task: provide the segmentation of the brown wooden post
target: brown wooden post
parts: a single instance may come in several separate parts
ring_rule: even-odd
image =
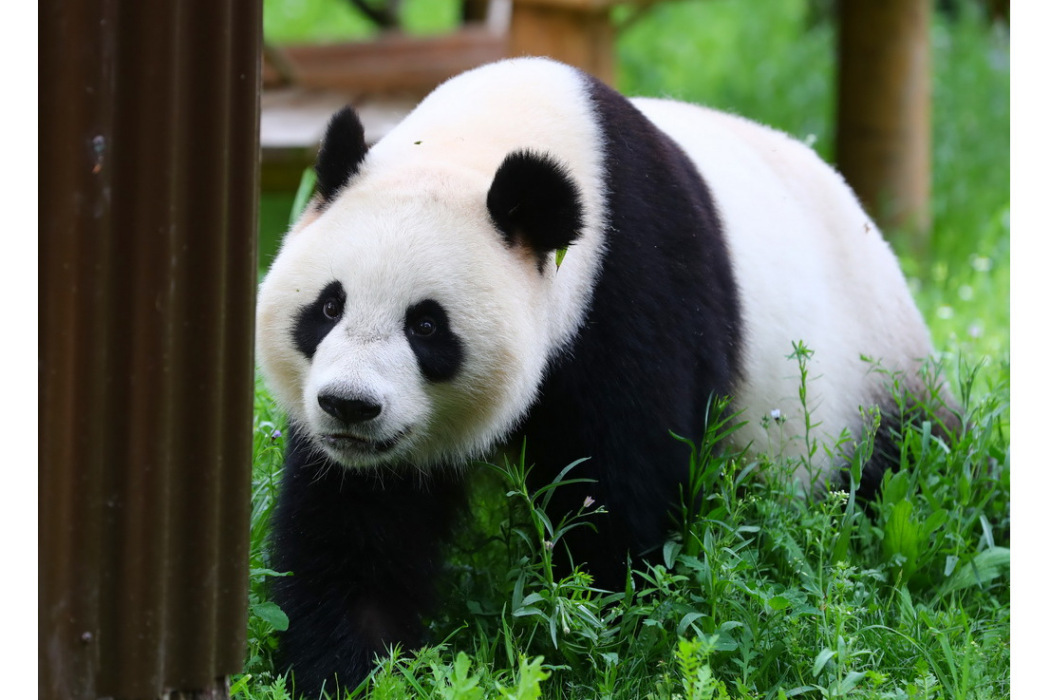
[[[39,697],[45,700],[226,697],[226,677],[242,669],[246,635],[253,392],[253,335],[258,187],[261,1],[46,0],[40,4],[39,134]]]
[[[509,51],[511,55],[547,56],[580,68],[611,85],[615,84],[616,75],[614,51],[615,32],[610,19],[610,10],[617,0],[514,0],[511,23]]]
[[[930,225],[931,113],[931,67],[929,43],[932,0],[842,0],[839,4],[838,116],[836,147],[838,167],[871,214],[885,227],[903,229],[916,236],[917,248]]]

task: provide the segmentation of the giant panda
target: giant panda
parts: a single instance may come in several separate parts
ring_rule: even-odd
[[[700,439],[712,396],[730,396],[738,425],[730,444],[799,459],[806,448],[794,340],[811,349],[807,404],[813,436],[832,444],[865,431],[863,407],[881,406],[884,420],[897,414],[886,377],[922,392],[919,366],[931,352],[930,338],[891,250],[841,177],[800,142],[743,118],[664,99],[628,99],[579,70],[544,58],[521,58],[485,65],[444,82],[376,145],[367,147],[359,119],[349,107],[332,117],[317,158],[317,195],[286,238],[258,291],[258,363],[289,423],[282,491],[273,524],[274,567],[294,574],[276,580],[273,595],[291,621],[281,640],[281,656],[302,691],[357,684],[388,645],[417,646],[423,639],[421,616],[433,609],[442,548],[458,522],[471,465],[523,440],[534,480],[549,480],[572,461],[587,458],[573,474],[597,483],[556,489],[553,510],[576,510],[588,495],[607,509],[596,532],[578,528],[570,550],[602,587],[623,585],[627,555],[640,559],[663,542],[687,471],[689,448],[670,434]],[[819,489],[838,478],[842,463],[822,449],[796,474],[800,487]],[[871,492],[888,460],[872,459],[861,487]],[[763,427],[769,414],[781,417],[777,431]]]

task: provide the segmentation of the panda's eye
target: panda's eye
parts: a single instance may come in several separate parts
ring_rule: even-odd
[[[339,318],[342,312],[343,308],[342,300],[336,297],[330,297],[323,303],[322,311],[325,317],[331,320],[335,320]]]
[[[428,299],[412,306],[406,312],[404,330],[410,340],[422,340],[435,342],[447,334],[449,327],[448,317],[444,310],[438,302]]]
[[[418,337],[424,338],[432,336],[437,332],[438,326],[437,322],[432,318],[428,316],[424,316],[415,320],[410,327],[411,332]]]

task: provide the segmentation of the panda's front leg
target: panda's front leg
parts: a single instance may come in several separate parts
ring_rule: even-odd
[[[431,475],[357,472],[347,470],[324,457],[298,436],[294,426],[289,432],[284,480],[272,527],[273,567],[292,575],[274,579],[272,596],[289,618],[289,628],[280,638],[279,654],[281,667],[292,670],[296,690],[305,697],[315,698],[320,690],[351,689],[369,674],[377,654],[383,655],[392,644],[411,650],[424,642],[421,616],[433,611],[435,582],[442,565],[442,549],[465,495],[462,481],[449,473]]]

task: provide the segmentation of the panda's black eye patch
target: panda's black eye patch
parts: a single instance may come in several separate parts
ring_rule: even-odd
[[[345,291],[339,281],[333,281],[320,291],[312,303],[303,306],[297,311],[291,337],[295,346],[305,357],[312,359],[318,346],[341,318],[346,300]]]
[[[429,381],[449,381],[455,376],[462,364],[464,355],[462,343],[457,335],[452,331],[448,316],[444,308],[436,300],[428,299],[411,306],[406,312],[405,321],[405,334],[416,357],[421,371]]]

